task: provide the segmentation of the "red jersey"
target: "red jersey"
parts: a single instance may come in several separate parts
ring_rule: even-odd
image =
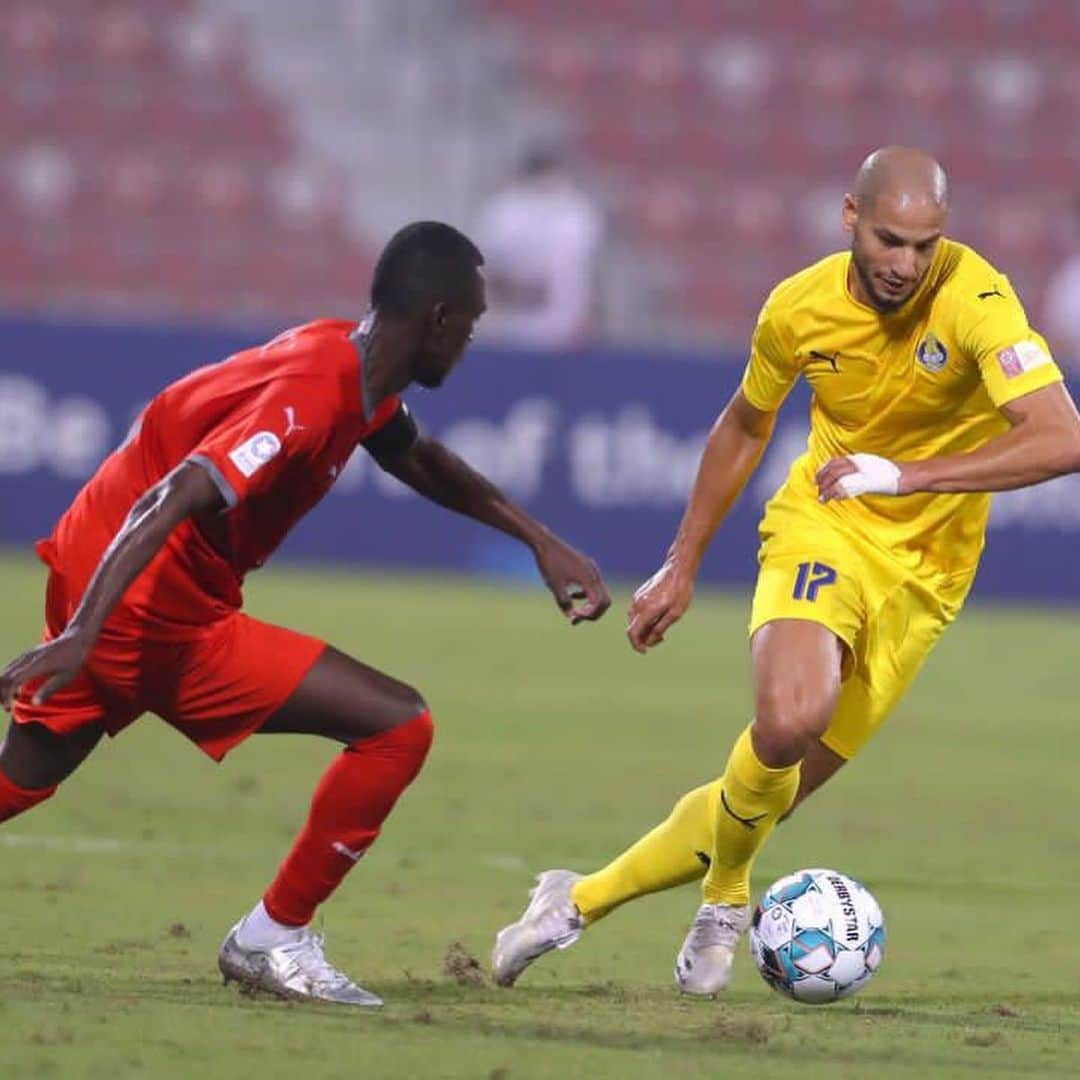
[[[106,626],[164,640],[181,636],[240,607],[243,576],[266,560],[300,518],[323,498],[359,443],[376,432],[404,408],[397,397],[390,397],[369,414],[363,395],[361,357],[350,336],[358,324],[339,320],[321,320],[286,331],[268,343],[195,371],[166,388],[147,405],[127,441],[104,461],[59,521],[50,539],[38,544],[39,555],[80,595],[136,500],[183,461],[193,461],[209,471],[228,505],[217,518],[186,521],[176,528],[160,551],[127,592]]]

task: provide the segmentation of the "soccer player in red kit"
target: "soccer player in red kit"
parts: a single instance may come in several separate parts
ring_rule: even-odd
[[[358,444],[386,470],[431,500],[518,538],[531,548],[545,582],[572,623],[600,618],[610,601],[595,565],[539,523],[438,442],[420,433],[398,395],[413,383],[435,389],[460,360],[485,305],[481,254],[464,235],[442,223],[418,222],[392,237],[375,268],[369,313],[362,323],[324,319],[291,329],[269,342],[192,373],[164,390],[147,405],[128,440],[103,463],[38,550],[48,569],[45,642],[16,659],[0,675],[0,698],[14,718],[0,752],[0,823],[42,802],[82,763],[105,733],[114,735],[149,710],[177,728],[217,761],[252,732],[314,733],[345,745],[317,786],[306,823],[262,899],[227,935],[218,958],[225,979],[288,997],[376,1007],[382,1002],[326,962],[320,937],[308,929],[314,913],[373,842],[396,800],[420,770],[432,740],[432,719],[419,692],[306,635],[251,619],[240,610],[243,575],[264,563],[295,523],[324,496]]]

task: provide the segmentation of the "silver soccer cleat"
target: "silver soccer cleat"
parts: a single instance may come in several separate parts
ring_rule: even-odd
[[[219,952],[218,963],[226,985],[233,979],[249,990],[261,990],[286,999],[322,1001],[367,1008],[380,1008],[384,1003],[378,996],[358,986],[327,962],[323,950],[323,936],[305,928],[298,930],[295,939],[269,948],[249,948],[242,945],[237,938],[242,922],[234,926],[224,941]]]
[[[491,961],[493,979],[500,986],[509,987],[533,961],[553,949],[564,949],[576,942],[584,929],[584,922],[571,897],[571,888],[583,876],[568,870],[548,870],[537,876],[537,884],[530,892],[530,901],[520,919],[501,930],[497,935]]]
[[[749,907],[724,904],[703,904],[698,910],[690,929],[676,959],[675,976],[678,987],[684,993],[701,996],[712,996],[726,988],[730,980],[734,952],[749,920]]]

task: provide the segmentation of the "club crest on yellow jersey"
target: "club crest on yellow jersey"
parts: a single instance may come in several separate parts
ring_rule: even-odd
[[[926,370],[932,373],[939,373],[945,366],[948,359],[948,351],[944,344],[932,333],[927,333],[916,347],[916,359]]]

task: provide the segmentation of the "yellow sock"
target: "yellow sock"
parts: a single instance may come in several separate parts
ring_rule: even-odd
[[[719,786],[714,823],[714,843],[710,853],[711,863],[703,885],[703,896],[706,903],[746,904],[749,900],[749,882],[752,863],[780,817],[791,805],[799,785],[799,764],[776,769],[765,766],[754,752],[749,727],[736,740]]]
[[[588,925],[628,900],[698,879],[704,874],[713,844],[713,822],[716,816],[715,801],[718,796],[718,783],[714,782],[690,791],[677,803],[668,818],[601,870],[578,881],[572,889],[572,898]]]

